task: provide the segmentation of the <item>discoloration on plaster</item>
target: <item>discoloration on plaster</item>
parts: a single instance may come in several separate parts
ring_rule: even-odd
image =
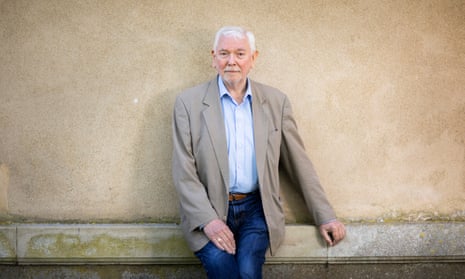
[[[431,212],[425,211],[404,212],[400,211],[388,211],[380,216],[373,218],[348,218],[343,220],[347,223],[386,223],[390,224],[403,223],[441,222],[465,222],[465,211],[457,211],[450,214],[441,214],[436,211]]]
[[[12,246],[11,248],[10,242],[6,234],[0,230],[0,258],[8,258],[15,257],[15,251]]]
[[[187,247],[183,238],[175,235],[161,239],[150,240],[132,237],[128,238],[120,238],[105,234],[96,235],[86,240],[78,235],[62,233],[56,234],[48,234],[38,235],[31,238],[28,244],[27,253],[27,257],[38,258],[42,257],[61,258],[88,258],[111,257],[136,257],[139,255],[148,255],[167,256],[175,254],[184,254],[189,255],[191,254]]]

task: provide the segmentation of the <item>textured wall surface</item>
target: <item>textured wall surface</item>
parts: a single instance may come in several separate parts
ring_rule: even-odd
[[[260,53],[252,78],[279,88],[289,95],[302,136],[324,186],[339,216],[347,220],[392,219],[416,221],[434,219],[465,219],[465,1],[423,1],[182,1],[178,0],[154,1],[46,1],[0,0],[0,217],[5,220],[62,220],[99,221],[177,220],[177,202],[171,179],[171,111],[175,96],[183,89],[211,78],[215,75],[209,54],[214,34],[222,25],[243,25],[255,32]],[[306,217],[297,205],[289,210],[289,222]],[[287,193],[285,199],[294,206],[295,193]]]

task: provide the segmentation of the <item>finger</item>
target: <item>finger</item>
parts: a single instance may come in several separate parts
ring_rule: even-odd
[[[214,235],[211,239],[214,240],[215,245],[222,250],[224,250],[231,254],[234,254],[236,249],[234,237],[232,233],[227,226],[222,231]]]
[[[226,226],[220,234],[222,238],[223,241],[224,239],[224,246],[226,250],[230,253],[235,253],[236,246],[234,236],[231,230]]]
[[[332,241],[330,234],[329,236],[330,229],[328,225],[324,225],[320,226],[320,233],[327,244],[331,246],[333,243],[333,239]]]
[[[331,246],[333,245],[333,241],[330,236],[328,231],[326,230],[322,230],[321,233],[323,237],[327,244]]]
[[[231,254],[235,254],[236,251],[235,242],[234,240],[230,241],[229,241],[225,243],[226,247],[226,251]]]
[[[334,232],[333,246],[339,243],[342,239],[342,237],[340,233],[336,232]]]
[[[236,247],[234,237],[231,235],[233,234],[224,233],[223,235],[222,242],[223,246],[227,252],[231,254],[235,254]]]
[[[225,251],[230,254],[235,254],[235,246],[234,248],[230,240],[226,239],[226,237],[218,237],[212,240],[217,247],[221,250]]]
[[[344,226],[340,225],[341,226],[337,226],[334,231],[335,243],[333,244],[335,244],[339,243],[343,238],[344,240],[345,234],[345,230]]]
[[[217,238],[212,240],[214,244],[215,244],[217,248],[223,251],[224,251],[227,249],[223,246],[225,246],[223,242],[222,238],[218,238],[220,237]]]
[[[235,250],[232,245],[231,243],[224,243],[224,247],[226,252],[230,254],[234,254],[233,255],[235,254]]]
[[[225,237],[226,243],[232,250],[235,250],[236,248],[234,236],[230,230],[228,228],[228,232],[225,233]]]
[[[234,239],[234,235],[230,229],[228,228],[230,227],[226,227],[223,233],[225,238],[229,240],[229,241],[233,241]]]

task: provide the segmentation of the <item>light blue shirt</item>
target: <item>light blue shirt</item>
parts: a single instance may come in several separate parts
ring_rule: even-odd
[[[235,193],[247,193],[255,191],[258,187],[258,179],[254,143],[254,135],[252,109],[252,91],[247,80],[247,89],[242,103],[238,104],[230,94],[226,88],[220,76],[218,76],[218,80],[220,96],[223,112],[223,116],[225,124],[229,164],[229,178],[230,192]]]

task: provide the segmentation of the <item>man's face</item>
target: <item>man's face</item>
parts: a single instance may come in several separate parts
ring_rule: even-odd
[[[245,86],[247,76],[251,68],[253,68],[255,60],[258,54],[256,51],[252,53],[247,37],[240,39],[235,38],[231,36],[223,36],[219,39],[216,51],[212,49],[213,62],[212,64],[222,78],[227,87],[236,86]]]

